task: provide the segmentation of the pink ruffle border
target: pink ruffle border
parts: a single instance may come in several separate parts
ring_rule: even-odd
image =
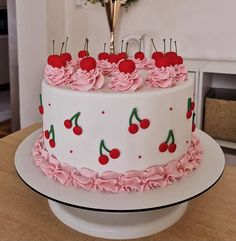
[[[38,139],[37,139],[33,148],[33,156],[36,166],[41,168],[45,175],[59,182],[64,185],[76,188],[82,188],[86,190],[90,190],[105,191],[115,193],[126,191],[126,192],[135,191],[141,192],[160,187],[164,187],[179,180],[184,176],[194,171],[198,167],[202,160],[203,154],[199,139],[193,134],[190,146],[187,151],[180,159],[171,161],[165,165],[155,165],[143,170],[134,170],[123,173],[119,173],[111,171],[106,171],[101,174],[99,174],[87,168],[82,168],[78,170],[68,164],[59,162],[57,158],[49,154],[44,145],[43,135],[41,134]]]

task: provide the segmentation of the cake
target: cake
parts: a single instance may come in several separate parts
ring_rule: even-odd
[[[157,50],[152,59],[144,58],[146,64],[142,65],[142,59],[135,61],[131,58],[120,59],[116,56],[109,59],[109,54],[101,56],[96,60],[87,53],[81,58],[74,60],[69,56],[63,61],[49,59],[45,71],[45,78],[42,82],[42,90],[39,109],[43,120],[43,129],[33,148],[33,156],[36,164],[47,176],[64,185],[80,189],[117,193],[125,191],[137,191],[141,192],[169,185],[177,181],[197,168],[201,162],[203,156],[199,138],[193,133],[195,129],[194,118],[194,81],[187,78],[187,71],[182,58],[175,53],[171,52],[155,57]],[[112,70],[108,71],[109,63]]]

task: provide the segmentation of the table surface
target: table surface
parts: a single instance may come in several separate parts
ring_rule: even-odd
[[[0,140],[0,164],[1,162],[0,174],[0,240],[16,240],[20,241],[37,240],[79,240],[81,241],[104,240],[106,239],[95,238],[75,231],[66,226],[55,217],[48,206],[47,199],[28,188],[20,179],[15,171],[14,162],[15,151],[22,140],[32,132],[40,127],[40,124],[33,125],[1,139]],[[226,166],[223,176],[217,184],[207,192],[200,196],[190,201],[187,211],[181,219],[175,224],[169,228],[157,234],[145,238],[137,239],[145,241],[164,240],[166,241],[171,240],[205,240],[236,240],[236,167],[230,166]]]

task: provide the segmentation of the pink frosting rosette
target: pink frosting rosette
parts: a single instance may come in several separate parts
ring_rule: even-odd
[[[57,86],[61,85],[65,86],[70,84],[72,75],[73,75],[74,71],[74,67],[67,63],[65,67],[57,68],[56,66],[55,68],[48,64],[47,64],[45,68],[44,75],[48,83],[53,86]]]
[[[176,75],[175,76],[175,81],[180,83],[186,80],[187,80],[187,74],[188,72],[186,66],[182,64],[178,65],[175,65],[174,67]]]
[[[186,153],[179,159],[172,160],[167,165],[155,165],[142,170],[131,170],[123,173],[119,173],[112,171],[106,171],[100,174],[94,171],[84,167],[78,170],[68,164],[61,162],[47,151],[44,143],[43,132],[36,141],[33,148],[33,156],[36,166],[40,168],[45,175],[55,180],[64,185],[79,189],[103,191],[115,193],[126,191],[124,192],[136,191],[141,192],[157,188],[164,187],[177,181],[186,175],[194,171],[200,164],[202,160],[203,154],[199,139],[194,135],[192,135],[191,143]]]
[[[83,91],[96,90],[101,89],[104,84],[104,77],[101,72],[102,71],[97,68],[89,71],[85,70],[79,69],[74,73],[73,78],[72,76],[73,81],[70,85],[71,88],[75,90]]]
[[[116,70],[117,70],[118,66],[119,65],[115,63],[111,63],[107,60],[100,60],[96,63],[98,64],[98,68],[99,68],[102,70],[102,74],[105,76],[110,76],[108,77],[112,76],[113,72]]]
[[[141,87],[143,81],[142,80],[137,71],[136,70],[131,73],[125,73],[117,71],[116,71],[111,79],[110,84],[109,82],[108,87],[115,91],[126,92],[133,92],[137,90]]]
[[[155,67],[155,60],[151,59],[144,58],[143,60],[139,59],[134,59],[136,58],[132,59],[133,60],[135,64],[137,69],[143,69],[147,70],[152,69]]]
[[[148,86],[155,88],[159,87],[161,88],[165,88],[170,87],[176,84],[175,80],[176,72],[175,74],[175,69],[171,66],[169,67],[162,67],[160,68],[156,67],[148,72],[148,75],[145,84]]]

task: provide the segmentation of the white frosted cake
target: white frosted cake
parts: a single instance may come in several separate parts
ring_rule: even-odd
[[[65,185],[88,190],[107,191],[115,193],[122,191],[143,191],[165,186],[174,182],[191,172],[200,164],[202,157],[200,143],[196,136],[192,133],[195,129],[194,118],[194,106],[193,97],[194,85],[193,80],[187,78],[187,71],[182,62],[174,63],[166,63],[153,59],[121,59],[116,61],[105,59],[96,60],[91,57],[85,56],[76,60],[67,59],[62,66],[48,63],[45,70],[45,78],[42,83],[42,93],[40,97],[40,105],[39,109],[43,119],[43,131],[36,143],[33,150],[33,155],[36,163],[46,175]]]

